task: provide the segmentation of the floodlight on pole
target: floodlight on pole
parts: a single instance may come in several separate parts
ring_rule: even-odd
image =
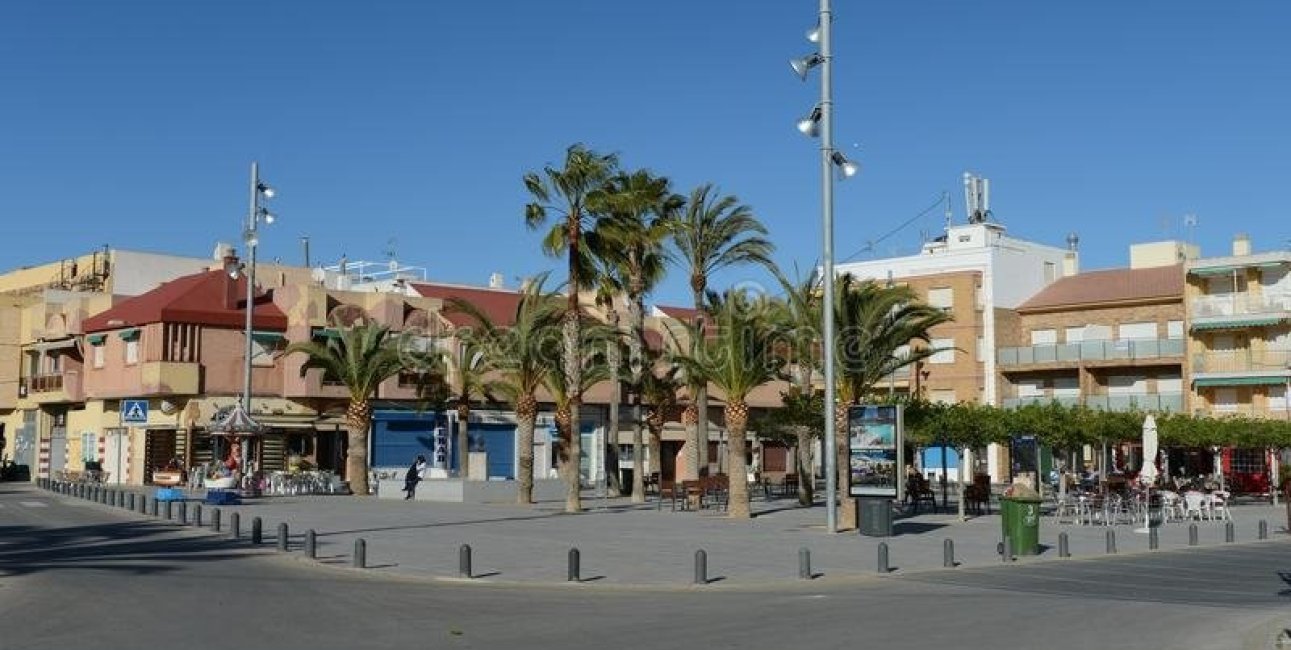
[[[821,64],[825,60],[819,53],[814,53],[810,55],[789,60],[791,67],[797,76],[801,79],[805,81],[808,72],[813,68]]]
[[[808,137],[814,138],[819,136],[819,126],[822,116],[822,112],[819,105],[815,106],[809,115],[799,120],[796,124],[797,129],[803,134]]]
[[[841,152],[835,151],[831,155],[831,161],[839,170],[841,177],[845,178],[849,178],[855,175],[859,170],[859,164],[846,158]]]

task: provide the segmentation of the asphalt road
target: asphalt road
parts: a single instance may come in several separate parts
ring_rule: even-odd
[[[1268,648],[1273,635],[1291,624],[1291,543],[1283,541],[1013,566],[916,572],[896,577],[813,581],[756,588],[717,584],[693,589],[634,589],[590,584],[553,587],[461,584],[423,579],[394,579],[354,570],[330,568],[282,555],[158,521],[140,521],[102,506],[0,483],[0,650],[35,648],[271,648],[278,650],[345,648],[835,648]]]

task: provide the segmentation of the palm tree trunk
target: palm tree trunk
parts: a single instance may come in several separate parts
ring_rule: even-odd
[[[643,447],[643,434],[640,415],[640,405],[634,405],[634,412],[632,436],[633,455],[634,461],[633,467],[632,494],[631,499],[633,503],[641,503],[645,502],[644,484],[645,474],[649,471],[644,460]]]
[[[698,386],[694,398],[698,417],[694,435],[697,442],[695,450],[698,454],[699,475],[706,475],[708,464],[708,405],[707,382]],[[696,321],[698,326],[695,333],[697,337],[704,337],[706,329],[703,316],[704,300],[704,290],[701,288],[693,292],[694,307],[697,312]],[[702,344],[701,340],[692,341],[692,353],[696,352]]]
[[[469,479],[469,419],[471,411],[469,401],[460,399],[456,408],[458,425],[457,446],[459,462],[459,474],[462,479]]]
[[[735,519],[749,519],[751,514],[747,478],[746,456],[745,456],[748,409],[743,400],[729,397],[725,409],[725,415],[728,437],[728,469],[729,492],[728,517]]]
[[[516,409],[518,436],[519,457],[517,483],[517,504],[527,505],[533,503],[534,470],[534,456],[533,452],[534,432],[537,413],[537,405],[534,396],[522,396],[517,402]]]
[[[639,367],[643,362],[643,344],[642,337],[644,316],[641,302],[642,296],[633,290],[639,283],[633,278],[628,304],[631,333],[628,340],[629,352],[633,370],[632,381],[635,398],[632,439],[634,463],[632,490],[632,503],[645,503],[644,482],[648,469],[644,461],[641,414],[642,386],[642,371]]]
[[[798,426],[795,430],[797,450],[796,457],[796,470],[798,477],[798,496],[799,504],[803,506],[811,506],[814,499],[814,474],[813,470],[810,427]]]
[[[612,394],[610,398],[609,413],[609,420],[605,444],[617,459],[620,419],[620,405],[622,398],[622,383],[619,378],[621,370],[620,348],[615,340],[607,344],[607,360],[612,381]],[[620,491],[617,472],[610,473],[607,467],[603,467],[602,471],[608,476],[610,485],[616,493]],[[618,315],[611,305],[608,315],[612,327],[617,334],[619,323]],[[609,455],[608,451],[605,456],[608,461]],[[598,485],[596,489],[601,490],[602,486]]]
[[[368,445],[371,414],[371,404],[365,400],[351,400],[347,410],[347,440],[346,469],[347,477],[352,493],[359,496],[369,495],[368,466]]]
[[[680,473],[679,480],[697,480],[699,476],[699,465],[698,440],[696,432],[697,420],[697,407],[692,403],[682,411],[681,420],[685,430],[684,461],[684,471]]]
[[[565,320],[564,329],[566,361],[565,365],[566,383],[570,391],[568,410],[569,418],[566,446],[568,469],[566,473],[566,500],[565,511],[569,513],[581,512],[581,484],[580,475],[581,435],[580,402],[579,387],[581,383],[581,352],[578,345],[579,327],[577,312],[572,312]]]
[[[651,473],[659,473],[662,477],[662,468],[661,463],[662,459],[661,440],[662,424],[655,421],[657,416],[652,415],[647,418],[648,422],[649,440],[649,453],[651,461],[650,469]]]
[[[850,496],[850,456],[848,446],[848,429],[847,425],[848,405],[840,404],[835,407],[835,430],[837,495],[839,504],[838,517],[838,524],[841,529],[854,529],[858,527],[855,499]]]

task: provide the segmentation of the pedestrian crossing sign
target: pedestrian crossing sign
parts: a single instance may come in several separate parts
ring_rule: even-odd
[[[149,405],[147,400],[122,400],[121,407],[121,422],[124,424],[146,424],[148,420],[148,415]]]

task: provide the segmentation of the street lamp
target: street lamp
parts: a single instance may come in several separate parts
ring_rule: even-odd
[[[832,126],[833,109],[832,94],[832,13],[830,0],[820,0],[818,25],[806,33],[807,41],[819,44],[819,51],[790,61],[790,65],[795,74],[804,82],[810,69],[820,67],[821,89],[820,100],[808,117],[798,121],[796,128],[806,136],[821,138],[820,152],[822,184],[823,240],[822,253],[823,299],[822,319],[824,382],[824,440],[827,528],[831,533],[837,531],[836,479],[838,462],[836,444],[835,410],[834,325],[833,310],[834,296],[833,223],[833,176],[836,168],[842,179],[858,174],[859,166],[834,149]]]
[[[251,413],[252,381],[252,359],[254,351],[253,336],[253,319],[255,292],[256,250],[258,243],[258,226],[261,222],[272,224],[276,218],[274,214],[270,213],[264,203],[275,196],[275,190],[259,178],[257,161],[251,164],[250,204],[244,227],[243,238],[247,248],[248,261],[245,268],[247,283],[245,319],[245,356],[244,361],[242,407],[248,417]],[[241,456],[243,473],[250,474],[248,465],[250,446],[249,438],[244,437],[242,441]]]

